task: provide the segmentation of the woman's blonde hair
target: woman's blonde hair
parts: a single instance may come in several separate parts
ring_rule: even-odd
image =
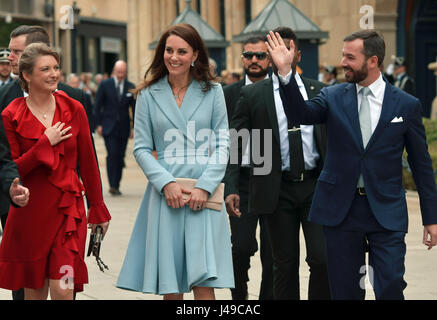
[[[32,74],[37,58],[41,56],[45,56],[49,55],[55,58],[59,65],[60,59],[59,54],[47,45],[43,43],[39,42],[40,43],[33,43],[27,46],[23,52],[19,60],[19,76],[20,84],[22,88],[25,92],[29,92],[29,86],[22,73]]]

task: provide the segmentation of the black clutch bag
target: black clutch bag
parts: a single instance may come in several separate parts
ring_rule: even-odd
[[[103,230],[102,227],[98,226],[97,225],[95,233],[91,233],[87,255],[88,256],[92,255],[95,256],[97,264],[99,268],[104,273],[104,269],[109,270],[108,266],[104,263],[100,257],[100,251],[103,234]]]

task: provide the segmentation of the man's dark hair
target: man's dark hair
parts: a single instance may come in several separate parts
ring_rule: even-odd
[[[243,42],[243,47],[247,44],[255,44],[259,42],[266,42],[267,40],[266,36],[253,36],[247,39]]]
[[[362,30],[353,33],[350,35],[344,38],[344,42],[349,42],[353,41],[357,39],[362,39],[364,48],[363,53],[367,59],[375,55],[378,59],[378,66],[380,67],[384,61],[385,53],[385,42],[382,36],[378,32],[370,30]]]
[[[295,33],[291,28],[287,27],[279,27],[273,30],[274,33],[279,33],[282,39],[289,39],[293,40],[296,47],[297,49],[299,46],[299,40],[297,37]]]
[[[43,27],[35,25],[33,26],[25,25],[21,25],[13,30],[10,35],[10,39],[15,38],[22,35],[26,35],[26,40],[25,44],[26,46],[32,43],[42,42],[43,43],[49,46],[50,46],[50,40],[49,36],[47,32]]]

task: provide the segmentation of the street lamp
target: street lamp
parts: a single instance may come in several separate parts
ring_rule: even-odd
[[[5,22],[8,24],[12,23],[12,16],[9,12],[5,17]]]
[[[74,19],[73,23],[75,28],[80,24],[80,14],[81,10],[77,5],[76,1],[74,1],[72,6]]]
[[[50,3],[50,0],[45,0],[44,9],[45,16],[52,19],[52,38],[53,48],[56,48],[56,25],[55,16],[54,12],[55,8],[54,0]]]
[[[77,38],[77,29],[80,23],[80,14],[81,10],[77,5],[76,1],[74,1],[72,6],[73,12],[73,29],[71,30],[72,34],[72,68],[73,72],[77,72],[78,68],[77,67],[77,48],[76,44]]]

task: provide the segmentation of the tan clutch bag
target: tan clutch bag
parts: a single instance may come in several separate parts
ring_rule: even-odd
[[[214,192],[208,199],[206,203],[205,207],[214,210],[221,211],[223,205],[224,199],[224,183],[220,183],[219,185]],[[185,178],[176,178],[176,182],[186,189],[190,190],[194,189],[195,186],[197,182],[197,179]],[[183,194],[183,198],[184,200],[188,198],[190,196],[187,194]]]

